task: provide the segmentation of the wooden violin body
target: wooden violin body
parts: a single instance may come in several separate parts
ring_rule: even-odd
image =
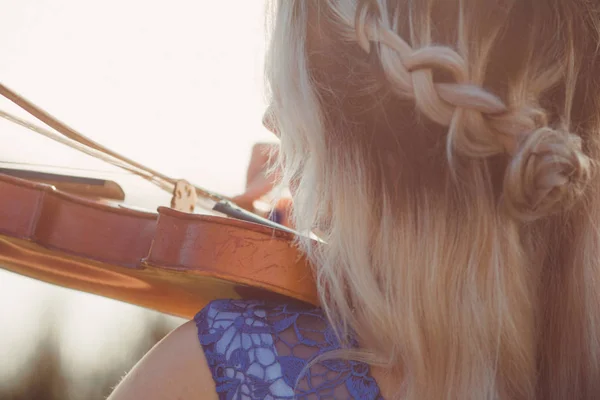
[[[310,267],[293,245],[293,234],[257,224],[230,218],[184,213],[160,206],[157,213],[139,211],[112,204],[106,204],[61,192],[49,185],[0,174],[0,267],[39,280],[123,301],[185,318],[192,318],[208,301],[219,298],[258,298],[283,296],[318,305],[316,289]]]

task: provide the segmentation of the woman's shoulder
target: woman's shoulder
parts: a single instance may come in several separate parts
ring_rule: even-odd
[[[234,399],[296,398],[293,396],[316,398],[380,399],[378,385],[370,376],[368,366],[362,363],[336,360],[331,359],[313,362],[315,358],[330,351],[339,349],[340,345],[322,310],[302,304],[248,300],[216,300],[204,307],[195,317],[170,333],[149,352],[116,388],[109,400],[148,399],[196,399],[201,392],[203,398]]]
[[[119,383],[107,400],[132,400],[136,399],[155,400],[177,400],[197,399],[200,393],[203,399],[218,399],[214,381],[202,348],[198,343],[196,326],[193,320],[185,323],[175,329],[167,335],[150,350]]]
[[[108,400],[159,399],[197,399],[200,393],[204,399],[234,398],[230,380],[218,375],[224,372],[222,367],[228,364],[250,373],[244,360],[259,357],[264,362],[268,362],[269,353],[272,348],[268,344],[272,339],[271,332],[282,331],[289,320],[280,317],[287,315],[299,316],[301,311],[318,319],[322,316],[317,309],[310,311],[305,307],[288,305],[278,305],[261,301],[217,300],[211,302],[198,312],[194,319],[186,322],[169,333],[148,352],[121,381],[109,396]],[[262,384],[258,379],[254,379],[252,386],[254,395],[260,395],[256,388]],[[237,346],[236,339],[240,340],[242,334],[244,342],[242,346]],[[271,367],[263,382],[267,382],[272,371]],[[257,346],[264,350],[256,350]],[[236,364],[236,356],[240,363]]]

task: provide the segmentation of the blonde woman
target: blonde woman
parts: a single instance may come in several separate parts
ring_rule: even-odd
[[[594,0],[279,0],[274,6],[272,35],[267,69],[272,99],[272,120],[281,139],[280,158],[284,180],[294,188],[293,224],[301,231],[318,229],[327,245],[317,248],[300,238],[298,243],[314,263],[322,307],[316,309],[291,303],[222,300],[213,302],[156,346],[119,385],[110,399],[458,399],[599,399],[600,393],[600,182],[596,169],[600,154],[600,63],[598,58],[600,9]]]

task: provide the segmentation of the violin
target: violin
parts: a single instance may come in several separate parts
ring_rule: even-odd
[[[91,198],[57,189],[55,185],[8,174],[0,169],[0,267],[41,281],[122,301],[184,318],[191,318],[210,301],[219,298],[282,298],[318,305],[316,286],[310,265],[293,244],[297,232],[238,207],[225,197],[190,184],[186,181],[173,179],[132,161],[105,148],[68,127],[0,83],[1,94],[59,133],[58,134],[25,122],[0,110],[0,116],[139,175],[174,195],[170,207],[161,206],[154,212],[138,210],[116,201]],[[215,201],[212,212],[223,215],[203,215],[192,212],[201,198]]]

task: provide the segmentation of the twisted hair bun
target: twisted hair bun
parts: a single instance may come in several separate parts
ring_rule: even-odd
[[[582,151],[581,137],[571,133],[546,127],[542,127],[523,137],[506,169],[503,188],[504,203],[511,215],[520,220],[531,221],[557,212],[570,206],[580,197],[591,177],[591,161]]]

